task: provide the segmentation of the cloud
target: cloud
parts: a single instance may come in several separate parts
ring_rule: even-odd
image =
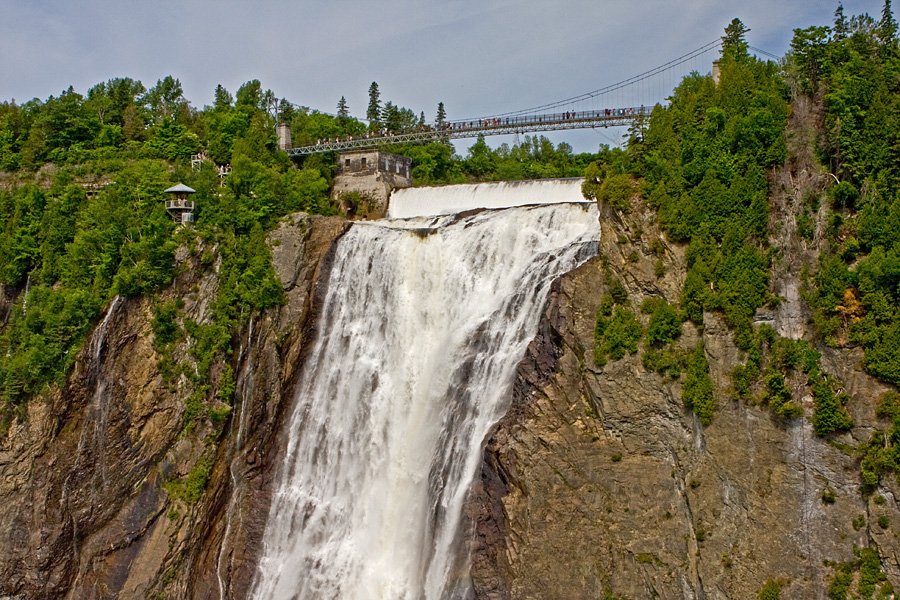
[[[181,80],[186,95],[196,107],[211,103],[215,86],[220,83],[233,92],[244,82],[256,78],[282,98],[326,111],[333,111],[339,98],[345,95],[354,115],[365,114],[368,85],[377,80],[384,98],[433,118],[438,102],[444,101],[451,118],[475,117],[534,106],[594,90],[654,67],[719,37],[725,25],[737,15],[751,29],[750,44],[778,54],[786,52],[793,28],[830,23],[835,7],[817,0],[759,0],[753,3],[735,0],[573,0],[551,3],[528,0],[332,0],[269,0],[119,1],[84,0],[79,2],[0,0],[0,99],[43,99],[72,85],[82,94],[92,85],[112,77],[131,76],[149,87],[169,73]],[[644,85],[643,96],[666,96],[684,73],[676,71]],[[847,0],[845,12],[880,14],[881,0]],[[684,68],[708,72],[713,57],[708,54]],[[604,134],[590,133],[576,137],[604,142]],[[603,98],[611,103],[627,99]]]

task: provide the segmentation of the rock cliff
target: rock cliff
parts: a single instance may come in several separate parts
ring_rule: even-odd
[[[151,327],[152,303],[147,299],[114,299],[85,344],[65,385],[29,401],[27,414],[13,422],[0,445],[0,598],[244,598],[252,579],[261,531],[265,524],[269,484],[279,460],[278,428],[300,356],[309,336],[318,273],[332,243],[347,224],[341,219],[297,215],[281,224],[269,237],[277,272],[284,283],[288,303],[263,315],[252,315],[234,345],[231,366],[237,375],[233,410],[227,424],[204,421],[196,427],[187,426],[187,398],[192,390],[184,378],[167,381],[160,373]],[[201,268],[201,250],[180,252],[178,281],[164,296],[183,299],[182,317],[207,324],[217,285],[216,268]],[[186,355],[185,347],[176,347],[175,354]],[[192,485],[200,486],[196,492],[183,492]],[[7,302],[0,292],[0,308]]]
[[[593,360],[595,317],[611,273],[624,285],[633,308],[649,297],[677,301],[685,273],[684,248],[665,242],[652,215],[636,201],[630,214],[605,210],[600,256],[556,282],[538,333],[519,369],[510,409],[487,442],[482,473],[467,508],[474,533],[469,548],[476,596],[485,599],[671,598],[716,599],[754,598],[766,581],[777,581],[785,598],[825,598],[836,570],[847,564],[857,586],[860,579],[859,548],[876,549],[889,582],[900,587],[900,545],[894,532],[900,525],[900,488],[891,476],[871,495],[860,494],[859,464],[851,449],[884,425],[873,412],[874,400],[888,388],[862,373],[858,352],[820,347],[823,369],[843,384],[856,425],[850,432],[828,440],[816,436],[808,419],[779,420],[766,405],[731,399],[731,370],[744,359],[719,315],[707,313],[704,328],[684,323],[678,345],[687,350],[703,340],[718,401],[713,422],[704,427],[681,401],[682,378],[666,377],[643,367],[639,352],[597,367]],[[236,395],[229,419],[186,427],[188,382],[163,378],[152,332],[153,305],[149,299],[113,300],[85,345],[67,382],[28,403],[28,413],[13,423],[0,444],[0,598],[245,598],[252,583],[273,480],[283,447],[282,428],[295,377],[314,324],[319,273],[328,266],[329,249],[347,225],[342,219],[294,215],[269,236],[274,263],[288,298],[285,305],[249,319],[231,346]],[[167,299],[184,298],[183,317],[207,323],[217,284],[215,267],[202,269],[202,249],[179,253],[180,274]],[[758,317],[789,337],[810,337],[796,276],[782,275],[776,280],[788,302]],[[811,416],[812,399],[796,381],[796,399]],[[12,299],[0,290],[0,316]],[[202,484],[193,496],[185,490],[198,480]]]
[[[812,397],[795,392],[808,417],[784,421],[765,406],[732,399],[731,371],[743,359],[719,315],[705,313],[703,329],[686,322],[678,345],[686,349],[703,340],[718,401],[713,424],[703,427],[681,400],[682,381],[645,369],[638,353],[598,368],[593,361],[593,330],[601,297],[607,288],[604,267],[625,284],[633,308],[650,296],[677,302],[686,269],[682,248],[665,243],[651,216],[637,204],[626,218],[607,209],[600,256],[560,280],[544,314],[542,327],[520,368],[511,409],[488,440],[482,476],[469,507],[476,534],[470,549],[478,598],[618,598],[723,599],[754,598],[769,579],[780,585],[783,598],[825,598],[839,562],[859,570],[857,547],[876,549],[891,585],[900,586],[896,529],[900,524],[897,478],[885,477],[881,488],[868,497],[861,494],[859,463],[851,448],[868,439],[877,423],[872,406],[887,388],[861,371],[859,353],[821,348],[823,369],[841,381],[852,398],[847,408],[857,423],[851,432],[828,440],[816,436],[811,425]],[[807,322],[789,309],[759,316],[787,336],[809,335]],[[654,239],[663,243],[664,274],[658,277],[650,247]],[[796,276],[779,278],[795,290],[800,287]]]

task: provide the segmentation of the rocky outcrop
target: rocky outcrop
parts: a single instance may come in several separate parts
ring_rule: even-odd
[[[244,598],[251,584],[260,537],[267,515],[267,494],[279,456],[279,429],[301,354],[310,337],[309,321],[319,269],[332,243],[346,225],[342,219],[294,215],[270,237],[278,273],[285,285],[287,304],[262,315],[252,315],[235,342],[231,365],[236,375],[236,389],[231,417],[217,425],[207,420],[193,428],[185,426],[186,399],[192,388],[183,379],[165,380],[160,373],[151,327],[152,305],[149,299],[114,299],[86,343],[66,384],[29,401],[27,417],[13,422],[0,446],[0,596],[16,598]],[[210,305],[218,285],[215,270],[202,269],[200,253],[179,252],[179,275],[174,287],[163,296],[184,300],[182,314],[200,323],[209,323]],[[186,502],[172,495],[172,484],[203,470],[209,480],[196,498]]]
[[[766,407],[731,399],[730,372],[742,359],[729,330],[716,314],[706,314],[702,330],[685,323],[679,345],[688,349],[703,340],[718,401],[714,422],[705,428],[681,401],[682,378],[674,379],[644,369],[638,353],[599,367],[593,363],[593,329],[600,300],[607,287],[604,265],[624,283],[635,311],[644,298],[654,296],[676,301],[685,270],[682,249],[666,244],[662,258],[666,274],[656,278],[649,242],[662,239],[651,218],[637,206],[628,217],[606,213],[600,257],[561,279],[549,302],[540,332],[520,367],[512,407],[488,441],[481,479],[468,510],[475,523],[472,575],[478,597],[495,600],[533,598],[724,599],[753,598],[770,577],[782,584],[782,598],[825,598],[835,564],[855,561],[854,547],[877,548],[890,583],[900,587],[896,530],[900,525],[896,478],[888,477],[874,495],[862,496],[858,461],[850,448],[867,439],[877,422],[872,408],[885,387],[860,371],[858,353],[821,348],[823,368],[842,382],[852,399],[848,407],[857,424],[851,432],[828,441],[815,435],[808,417],[784,422]],[[771,318],[777,330],[797,331],[796,311],[780,311]],[[811,417],[812,397],[797,397]],[[825,490],[834,493],[833,502],[822,499]]]
[[[823,368],[852,396],[848,408],[857,424],[851,432],[826,440],[815,435],[807,418],[782,421],[765,405],[732,399],[730,371],[744,359],[719,315],[707,313],[703,329],[685,323],[677,346],[686,350],[703,341],[718,401],[713,424],[703,427],[681,401],[682,380],[646,370],[638,353],[599,367],[593,361],[595,314],[612,277],[624,284],[634,311],[648,296],[677,301],[685,273],[683,249],[664,240],[651,213],[637,204],[627,215],[605,209],[600,256],[555,282],[538,332],[518,370],[510,408],[487,441],[482,471],[467,508],[475,533],[468,548],[476,597],[488,599],[671,598],[752,599],[769,578],[781,582],[783,598],[825,598],[836,564],[856,561],[855,547],[876,549],[890,582],[900,587],[900,487],[891,475],[874,494],[861,495],[858,459],[851,450],[886,425],[874,414],[874,400],[888,388],[861,372],[859,351],[821,348]],[[30,401],[26,415],[12,423],[0,445],[0,598],[246,598],[253,583],[273,483],[282,459],[284,419],[324,289],[316,283],[329,264],[329,250],[347,226],[343,219],[293,215],[269,236],[274,265],[286,292],[286,305],[250,317],[232,343],[236,393],[228,418],[185,427],[190,383],[161,376],[151,325],[153,306],[149,299],[114,299],[89,337],[66,384]],[[161,300],[183,299],[182,317],[208,324],[218,283],[215,266],[205,269],[203,256],[215,248],[179,252],[179,279]],[[758,316],[785,336],[810,336],[797,278],[780,273],[774,283],[787,302]],[[201,471],[206,485],[189,502],[175,489]],[[781,244],[784,255],[802,260],[804,252],[787,226]],[[795,399],[811,416],[812,400],[794,380]],[[0,316],[11,307],[14,295],[0,287]],[[180,345],[173,351],[184,359],[188,350]]]

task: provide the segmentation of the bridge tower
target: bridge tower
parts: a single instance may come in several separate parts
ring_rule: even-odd
[[[195,190],[181,183],[178,184],[163,191],[171,196],[166,201],[166,210],[176,223],[184,224],[193,222],[194,201],[188,199],[189,195],[195,193]]]
[[[277,128],[278,148],[281,150],[286,151],[292,147],[291,138],[291,131],[289,123],[283,121],[279,121]]]

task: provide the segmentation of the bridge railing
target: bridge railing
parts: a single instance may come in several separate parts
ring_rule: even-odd
[[[287,149],[288,156],[295,157],[326,152],[373,148],[406,143],[467,138],[483,135],[499,135],[520,133],[628,125],[637,118],[649,116],[653,108],[641,106],[587,111],[569,111],[557,113],[494,117],[471,120],[448,121],[441,126],[421,126],[412,131],[392,132],[385,129],[354,137],[318,140],[316,144]]]

